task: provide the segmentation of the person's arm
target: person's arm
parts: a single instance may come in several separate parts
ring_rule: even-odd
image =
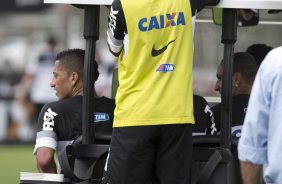
[[[190,0],[191,5],[192,15],[193,16],[198,12],[200,12],[206,5],[207,7],[208,1],[209,0]]]
[[[243,125],[241,136],[239,140],[238,149],[238,157],[240,161],[241,165],[242,179],[244,184],[261,184],[262,178],[262,165],[267,163],[267,143],[268,139],[267,135],[268,131],[267,125],[268,121],[268,114],[267,105],[263,105],[264,101],[262,93],[264,93],[265,88],[261,88],[261,81],[257,78],[262,76],[260,76],[261,72],[259,72],[253,88],[249,102],[246,116]]]
[[[54,159],[54,152],[55,152],[52,148],[46,147],[39,147],[37,150],[36,158],[37,166],[39,172],[48,173],[57,173],[57,168]]]
[[[217,133],[215,134],[219,134],[220,132],[220,125],[221,109],[221,103],[219,103],[211,107],[211,109],[213,116],[214,121],[216,129],[216,131]]]
[[[244,184],[262,184],[262,165],[253,164],[249,162],[245,162],[241,161],[240,163],[241,167],[241,171],[242,179]]]
[[[107,40],[109,49],[111,53],[115,56],[119,56],[122,51],[123,47],[124,47],[123,43],[124,37],[127,32],[125,19],[120,0],[115,0],[112,4],[111,9],[110,7],[110,12],[108,20]]]
[[[252,90],[249,101],[246,115],[244,121],[242,129],[241,138],[239,139],[238,150],[238,157],[240,161],[241,165],[242,178],[245,184],[253,184],[260,183],[261,179],[263,176],[262,169],[262,165],[269,163],[269,152],[272,155],[276,155],[281,152],[275,154],[275,149],[270,149],[273,141],[273,135],[277,135],[279,138],[281,128],[278,127],[280,123],[275,123],[281,121],[273,121],[276,113],[272,113],[271,110],[276,108],[271,103],[279,101],[274,98],[276,96],[280,96],[275,93],[276,90],[273,85],[276,83],[272,80],[276,78],[275,73],[271,69],[270,71],[268,66],[274,66],[271,63],[271,56],[269,59],[268,64],[262,64],[258,71],[253,85]],[[273,117],[271,118],[273,122],[270,122],[270,113]],[[281,112],[279,112],[279,117],[281,120]],[[272,96],[273,92],[276,95]],[[270,132],[272,135],[268,136]],[[276,131],[278,129],[279,133]],[[270,175],[267,177],[271,177]]]
[[[217,130],[213,114],[213,112],[212,112],[210,107],[206,101],[204,102],[206,103],[205,110],[206,115],[207,127],[207,134],[210,135],[216,135],[217,131]]]
[[[37,68],[38,64],[38,61],[36,60],[34,60],[30,62],[29,61],[25,68],[25,70],[20,82],[17,88],[16,95],[15,93],[15,98],[18,102],[22,103],[26,101],[27,99],[28,94],[36,73]]]
[[[57,170],[54,158],[54,154],[56,150],[57,146],[57,136],[56,132],[57,132],[55,124],[59,121],[56,117],[58,117],[58,115],[49,104],[46,104],[42,109],[39,115],[38,122],[37,130],[36,141],[34,152],[34,154],[36,157],[36,164],[39,172],[50,173],[57,173]]]
[[[31,85],[34,75],[32,74],[26,73],[22,78],[19,84],[17,91],[15,95],[15,99],[19,102],[21,103],[25,102],[26,99],[28,94],[28,91]]]
[[[108,42],[108,47],[111,54],[112,54],[116,57],[118,57],[120,54],[122,50],[121,48],[120,51],[116,52],[113,51],[114,49],[113,50],[111,46]]]

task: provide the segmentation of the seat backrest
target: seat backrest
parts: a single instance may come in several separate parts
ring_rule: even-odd
[[[103,175],[104,168],[109,148],[109,144],[82,144],[78,141],[73,144],[66,147],[60,152],[58,154],[58,159],[63,173],[64,173],[65,177],[71,180],[73,184],[80,184],[97,183],[101,183]],[[96,182],[89,182],[94,181]]]
[[[208,135],[204,136],[193,136],[193,153],[191,173],[191,184],[206,184],[204,183],[212,184],[243,184],[241,179],[239,163],[237,153],[237,149],[236,141],[232,141],[232,147],[229,151],[229,149],[220,148],[220,136],[213,136]]]

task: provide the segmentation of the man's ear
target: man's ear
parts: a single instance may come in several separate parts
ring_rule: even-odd
[[[74,86],[78,83],[79,79],[78,73],[76,72],[72,72],[70,78],[72,85],[73,86]]]
[[[239,72],[235,72],[233,75],[232,79],[233,81],[233,85],[236,87],[238,87],[242,81],[243,77],[241,73]]]

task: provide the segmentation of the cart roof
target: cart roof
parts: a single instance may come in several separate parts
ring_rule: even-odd
[[[217,7],[226,8],[240,8],[259,9],[282,9],[282,0],[220,0],[219,5],[218,3]],[[44,3],[49,3],[68,4],[76,4],[95,5],[109,5],[111,4],[113,0],[44,0]]]

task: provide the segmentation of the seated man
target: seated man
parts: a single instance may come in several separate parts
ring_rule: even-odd
[[[59,151],[82,134],[82,112],[83,78],[83,74],[85,51],[80,49],[71,49],[60,52],[57,56],[53,71],[53,78],[50,84],[55,91],[59,101],[46,104],[42,109],[39,116],[35,148],[34,153],[36,157],[37,165],[39,172],[53,173],[57,173],[57,167],[54,160],[54,153]],[[95,96],[94,109],[95,110],[93,124],[96,126],[95,131],[99,131],[100,128],[109,127],[111,132],[113,117],[113,113],[115,106],[114,100],[109,99],[105,97],[99,97]],[[96,77],[95,82],[99,75],[97,63],[95,61],[96,67],[95,75]]]
[[[232,97],[233,95],[232,102],[232,136],[239,138],[241,135],[241,130],[247,108],[248,103],[252,87],[258,68],[255,59],[250,54],[243,52],[239,52],[234,54],[233,72],[232,79]],[[223,66],[223,60],[219,65],[217,69],[217,81],[215,85],[215,90],[222,94],[222,88]],[[218,132],[220,132],[220,128],[221,106],[221,102],[211,108],[213,113]]]

